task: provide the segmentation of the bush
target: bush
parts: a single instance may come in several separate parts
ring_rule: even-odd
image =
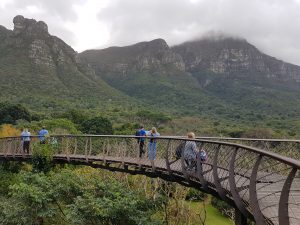
[[[5,124],[3,123],[11,124],[15,124],[17,120],[18,120],[22,119],[30,122],[31,120],[31,115],[27,109],[23,106],[19,104],[1,103],[0,104],[0,124]]]
[[[265,139],[263,138],[269,139],[274,138],[274,131],[270,128],[253,128],[248,130],[242,134],[242,137],[249,138],[260,138]]]
[[[154,112],[144,110],[136,113],[137,116],[143,121],[148,121],[156,124],[156,126],[161,123],[164,123],[172,120],[172,118],[171,117],[166,115],[162,113]]]
[[[0,127],[0,137],[7,137],[16,136],[20,136],[21,133],[22,132],[11,125],[9,124],[5,124],[1,126]]]
[[[87,134],[99,134],[106,135],[113,134],[113,130],[111,121],[105,118],[98,116],[84,121],[82,124],[82,132],[86,133]]]
[[[32,159],[33,171],[36,172],[42,172],[46,173],[50,171],[52,167],[53,154],[53,150],[52,145],[48,144],[45,144],[36,143],[31,146],[32,153]]]
[[[222,200],[217,199],[219,198],[213,197],[212,196],[211,202],[212,206],[216,208],[224,215],[230,217],[228,212],[229,212],[233,210],[234,212],[234,209],[228,204]]]
[[[205,194],[205,193],[193,188],[190,188],[186,196],[186,200],[192,201],[197,200],[197,201],[201,201],[205,200],[206,196],[207,198],[207,194]]]

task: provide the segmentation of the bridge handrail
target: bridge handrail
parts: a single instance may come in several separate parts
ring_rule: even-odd
[[[260,149],[254,147],[246,146],[246,145],[229,142],[213,141],[215,140],[200,139],[199,137],[195,139],[190,139],[181,137],[167,136],[159,136],[154,139],[174,140],[189,141],[202,142],[214,144],[218,144],[228,146],[246,149],[246,150],[259,154],[263,156],[266,156],[287,164],[298,169],[300,169],[300,161],[292,158],[286,157],[276,153]],[[67,134],[65,135],[51,135],[48,137],[87,137],[85,138],[94,137],[117,138],[139,138],[139,136],[129,135],[77,135]],[[20,136],[16,136],[18,137],[6,137],[7,140],[8,139],[17,139],[22,137]],[[42,137],[38,135],[29,136],[32,138],[35,138]],[[145,136],[147,137],[142,137],[148,139],[153,139],[154,137]],[[5,139],[5,138],[1,137],[0,139]]]
[[[141,137],[147,139],[156,139],[159,151],[152,150],[149,140],[148,151],[148,158],[141,155],[140,145],[136,142],[139,136],[131,135],[98,135],[67,134],[63,135],[49,135],[49,144],[53,144],[53,160],[56,162],[80,164],[109,169],[115,171],[132,171],[133,175],[138,172],[149,175],[150,177],[157,176],[184,184],[191,184],[198,188],[221,198],[238,208],[243,215],[250,218],[254,217],[257,223],[261,225],[273,224],[286,225],[299,225],[300,218],[294,218],[300,211],[299,181],[300,161],[295,158],[287,157],[280,154],[253,146],[248,146],[243,143],[226,140],[201,138],[191,139],[184,137],[165,136],[153,137]],[[0,138],[0,147],[3,151],[2,160],[30,160],[31,154],[25,154],[24,146],[21,141],[22,136],[14,137]],[[196,157],[196,169],[185,157],[186,145],[180,145],[188,141],[197,142],[196,149],[205,148],[208,157],[202,161],[202,157]],[[288,144],[273,144],[280,150],[285,151]],[[39,146],[38,139],[39,135],[31,135],[32,141],[37,143],[32,147]],[[294,149],[298,150],[298,143],[296,139],[296,144]],[[178,148],[181,152],[178,158]],[[155,151],[156,157],[151,155]],[[272,139],[258,139],[262,140],[274,140]],[[293,221],[297,219],[297,224]],[[270,209],[265,211],[266,207]]]
[[[276,142],[291,142],[300,143],[300,139],[278,139],[258,138],[242,138],[222,137],[213,137],[201,136],[197,136],[196,139],[218,140],[225,140],[244,141],[257,141]],[[130,135],[89,135],[91,134],[83,135],[84,134],[77,135],[65,134],[59,135],[55,134],[53,135],[49,135],[52,137],[63,137],[72,136],[77,137],[81,136],[92,137],[111,137],[109,136],[116,137],[136,137],[138,136]],[[184,138],[186,137],[180,136],[161,136],[159,137],[168,138]],[[17,138],[22,136],[8,136],[6,137],[0,137],[0,139],[11,138]],[[40,137],[42,136],[36,135],[32,135],[29,137]],[[147,137],[150,138],[152,137]]]
[[[225,140],[242,141],[257,141],[274,142],[289,142],[300,143],[300,140],[296,139],[275,139],[259,138],[239,138],[223,137],[212,137],[198,136],[200,137],[196,137],[196,139],[203,139],[220,140]]]

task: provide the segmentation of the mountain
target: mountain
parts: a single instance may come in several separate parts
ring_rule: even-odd
[[[278,60],[263,53],[245,40],[227,37],[217,38],[213,37],[184,43],[170,48],[165,41],[161,39],[145,42],[123,47],[112,47],[100,50],[90,50],[80,53],[80,58],[90,64],[95,70],[97,75],[114,87],[128,95],[153,105],[157,105],[170,111],[181,111],[187,114],[215,115],[217,117],[225,116],[234,119],[259,119],[270,116],[291,117],[299,117],[300,107],[300,67]]]
[[[112,47],[101,50],[90,50],[80,53],[80,58],[90,64],[95,70],[97,76],[104,80],[110,85],[128,95],[154,106],[158,106],[166,110],[171,111],[190,110],[185,107],[194,108],[199,107],[193,103],[198,102],[207,102],[207,96],[198,91],[199,86],[197,80],[190,74],[186,72],[183,60],[181,56],[173,51],[171,49],[163,39],[157,39],[149,42],[142,42],[131,46],[121,47]]]
[[[187,42],[172,48],[173,51],[181,55],[185,63],[186,71],[192,74],[200,83],[206,91],[229,105],[238,106],[243,108],[252,113],[257,113],[269,115],[279,115],[281,118],[288,117],[300,116],[299,98],[300,90],[300,67],[295,65],[290,64],[269,56],[261,52],[254,46],[243,39],[223,38],[213,38]]]
[[[100,109],[104,110],[113,106],[141,110],[145,107],[154,111],[158,110],[183,115],[192,115],[210,117],[217,120],[224,118],[232,120],[253,121],[259,121],[274,118],[280,120],[300,118],[300,67],[278,60],[263,53],[245,40],[226,37],[214,37],[186,42],[179,45],[170,47],[163,38],[123,47],[111,47],[99,50],[88,50],[78,54],[68,45],[57,37],[50,35],[46,23],[21,16],[16,16],[13,21],[15,29],[9,30],[0,25],[0,101],[8,101],[22,103],[35,110],[63,110],[67,108]]]
[[[45,109],[58,108],[63,109],[72,105],[73,107],[94,108],[101,105],[105,102],[118,102],[131,99],[123,94],[106,84],[102,79],[95,75],[95,71],[86,64],[82,62],[77,53],[68,45],[60,39],[49,34],[47,24],[43,22],[25,18],[22,16],[17,16],[13,19],[14,29],[11,31],[0,25],[0,99],[23,103],[31,107],[36,109],[40,108]]]
[[[242,79],[244,78],[250,81],[261,83],[263,80],[272,85],[280,84],[291,88],[300,88],[300,66],[290,64],[269,56],[261,52],[254,46],[250,44],[245,40],[230,38],[220,37],[218,38],[202,39],[202,40],[187,42],[172,48],[174,52],[182,56],[187,71],[194,74],[206,72],[238,79]]]

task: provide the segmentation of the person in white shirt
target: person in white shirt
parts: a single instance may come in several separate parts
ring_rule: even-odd
[[[29,153],[30,143],[30,137],[31,135],[27,128],[25,128],[21,134],[21,138],[23,143],[23,152],[28,154]]]

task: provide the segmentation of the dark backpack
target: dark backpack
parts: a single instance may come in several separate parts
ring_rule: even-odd
[[[140,130],[138,130],[135,132],[135,136],[140,136]]]
[[[135,136],[137,136],[136,139],[138,144],[140,142],[140,138],[138,136],[140,136],[140,130],[138,130],[135,132]]]
[[[177,160],[181,158],[185,147],[185,142],[181,142],[176,148],[175,152],[175,156]]]

